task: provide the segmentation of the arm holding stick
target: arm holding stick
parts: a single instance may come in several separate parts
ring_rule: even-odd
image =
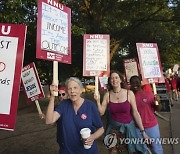
[[[57,92],[58,91],[58,87],[54,84],[53,84],[51,85],[50,86],[50,90],[51,94],[49,103],[46,114],[46,124],[53,124],[59,119],[60,115],[55,111],[54,110],[54,105],[55,99],[54,92]]]
[[[152,86],[153,86],[153,90],[155,99],[155,109],[156,111],[160,111],[162,108],[162,106],[160,104],[160,98],[158,94],[157,95],[157,91],[155,83],[153,83]]]

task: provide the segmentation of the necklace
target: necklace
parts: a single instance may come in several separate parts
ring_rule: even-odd
[[[113,93],[118,93],[123,89],[118,90],[120,91],[114,91],[113,89]]]
[[[119,95],[120,91],[121,93],[122,88],[118,91],[116,91],[112,90],[115,95],[115,97],[119,103],[120,96]]]

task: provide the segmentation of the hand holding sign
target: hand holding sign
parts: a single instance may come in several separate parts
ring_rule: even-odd
[[[156,87],[155,83],[152,83],[154,95],[158,94],[157,93]],[[158,101],[156,99],[155,104],[155,105],[159,105]]]
[[[58,93],[58,88],[57,84],[53,83],[50,85],[50,94],[53,96],[57,96],[54,94]]]

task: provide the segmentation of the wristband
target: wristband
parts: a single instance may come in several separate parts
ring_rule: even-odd
[[[140,130],[141,133],[145,132],[144,128],[143,130]]]

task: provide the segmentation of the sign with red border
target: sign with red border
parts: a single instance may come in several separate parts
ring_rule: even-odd
[[[135,75],[139,76],[139,72],[137,60],[134,58],[130,59],[127,59],[123,60],[124,69],[125,71],[125,75],[127,83],[129,83],[130,78]]]
[[[52,61],[56,61],[64,63],[71,64],[71,9],[65,6],[54,0],[38,0],[38,10],[37,31],[37,39],[36,54],[36,58],[38,58]]]
[[[83,52],[83,76],[108,76],[110,71],[110,37],[109,35],[95,34],[86,34],[84,35]]]
[[[0,95],[0,129],[10,130],[14,130],[15,123],[19,96],[20,86],[21,76],[21,72],[23,63],[24,55],[24,50],[27,27],[25,25],[11,24],[0,23],[0,76],[0,90],[1,88]]]
[[[103,90],[107,89],[108,80],[108,76],[101,76],[98,78],[99,80],[100,89]]]
[[[164,83],[164,78],[162,69],[161,64],[159,53],[158,47],[156,43],[136,43],[138,55],[141,71],[142,76],[142,80],[143,80],[145,84],[154,83]]]
[[[34,62],[27,65],[23,68],[21,77],[23,86],[24,88],[25,94],[26,92],[27,101],[30,102],[40,99],[45,97],[40,81],[36,68]]]

